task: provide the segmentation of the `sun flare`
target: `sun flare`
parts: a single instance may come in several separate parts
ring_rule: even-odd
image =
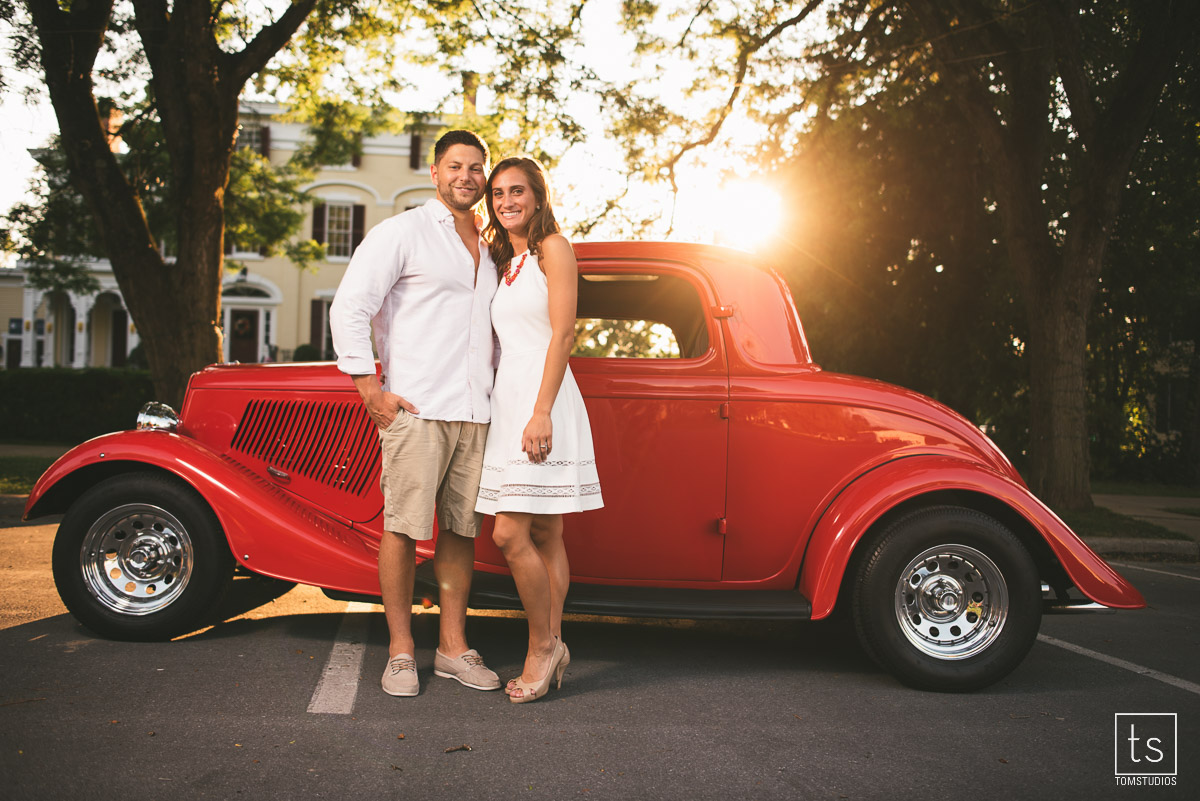
[[[682,192],[680,200],[681,222],[700,238],[718,244],[750,251],[759,249],[776,234],[782,220],[783,210],[782,198],[777,191],[764,183],[737,180],[708,187],[697,187]]]

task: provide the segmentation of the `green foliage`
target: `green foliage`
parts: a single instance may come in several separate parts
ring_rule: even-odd
[[[552,165],[565,149],[584,140],[584,130],[566,108],[573,93],[600,85],[595,76],[571,58],[571,48],[579,36],[584,0],[553,0],[546,2],[483,0],[415,0],[367,5],[349,0],[318,4],[299,33],[255,80],[254,95],[287,101],[292,117],[308,124],[315,139],[300,157],[306,165],[346,163],[361,148],[361,138],[385,130],[402,130],[421,126],[428,116],[437,116],[448,126],[474,129],[499,153],[523,152]],[[437,108],[396,110],[396,96],[414,85],[412,65],[437,68],[451,80]],[[480,112],[476,105],[476,93],[487,94],[488,111]]]
[[[1200,483],[1200,407],[1200,320],[1195,311],[1200,305],[1200,235],[1195,210],[1200,207],[1200,139],[1195,122],[1200,104],[1195,57],[1169,86],[1152,120],[1149,136],[1135,161],[1105,263],[1089,338],[1089,381],[1093,402],[1090,410],[1094,472],[1099,476],[1164,481],[1188,480]]]
[[[453,126],[475,127],[498,152],[527,152],[552,165],[562,151],[583,139],[583,130],[565,109],[570,92],[581,89],[587,74],[568,68],[566,49],[578,34],[582,2],[516,3],[481,0],[394,0],[385,3],[336,0],[318,3],[290,41],[251,81],[247,96],[286,102],[290,118],[306,123],[311,137],[288,165],[273,165],[232,143],[225,211],[226,237],[241,249],[283,254],[303,268],[324,259],[324,248],[311,240],[296,240],[305,198],[300,189],[316,166],[344,164],[361,154],[363,139],[383,132],[420,128],[434,114]],[[118,5],[109,16],[101,63],[93,72],[101,114],[114,110],[122,147],[117,159],[144,212],[149,229],[168,255],[178,256],[179,226],[176,182],[187,173],[175,170],[165,141],[133,8]],[[37,286],[83,292],[97,290],[87,271],[90,258],[106,256],[106,247],[79,192],[69,184],[64,153],[55,141],[40,156],[44,171],[33,190],[39,199],[10,210],[2,234],[5,248],[33,265],[30,271]],[[246,47],[279,13],[256,4],[236,2],[216,5],[214,36],[227,53]],[[413,85],[408,65],[436,66],[461,79],[436,108],[402,113],[393,106],[398,93]],[[4,0],[4,18],[14,23],[8,39],[18,69],[38,72],[39,43],[26,11]],[[490,93],[491,109],[484,115],[475,110],[473,95],[477,88]]]
[[[1029,285],[1048,287],[1089,236],[1086,226],[1106,215],[1086,191],[1091,174],[1112,174],[1097,159],[1114,157],[1108,130],[1126,122],[1102,116],[1129,98],[1115,90],[1161,18],[1157,9],[1105,1],[1085,4],[1075,13],[1052,3],[1015,6],[979,0],[954,3],[952,16],[935,3],[844,0],[725,3],[690,0],[662,3],[625,1],[626,29],[637,37],[644,75],[605,94],[611,134],[623,148],[629,176],[674,187],[681,168],[766,175],[783,193],[792,216],[774,256],[792,287],[816,357],[826,368],[876,376],[929,393],[980,423],[1020,465],[1028,449],[1031,347],[1030,310],[1051,293],[1029,292]],[[1132,174],[1109,247],[1088,351],[1092,460],[1099,473],[1161,475],[1177,469],[1200,478],[1200,336],[1195,209],[1199,207],[1196,54],[1186,45]],[[997,149],[980,140],[981,119],[1029,134],[1018,149],[1033,164],[1027,193],[1004,186],[1010,175],[996,169]],[[1029,281],[1017,262],[1016,207],[1035,220],[1019,234],[1035,242],[1046,269]],[[1059,291],[1057,315],[1089,296],[1089,285]],[[1174,432],[1167,434],[1161,421],[1170,394]],[[953,34],[937,35],[937,24],[952,18]],[[980,90],[964,103],[963,81]],[[955,47],[962,58],[939,61]]]
[[[324,255],[324,247],[310,241],[305,243],[311,250],[289,249],[291,239],[300,229],[305,217],[303,209],[308,200],[308,194],[300,189],[302,184],[311,179],[311,173],[293,163],[276,166],[250,148],[243,147],[233,153],[225,203],[226,238],[236,242],[240,250],[263,250],[268,255],[283,250],[289,257],[295,254],[302,266]]]
[[[307,362],[318,361],[322,358],[319,349],[314,345],[310,343],[298,345],[293,352],[292,359],[293,362]]]
[[[0,494],[6,494],[27,495],[32,489],[37,480],[55,460],[50,458],[30,456],[0,456]]]
[[[94,260],[105,256],[105,246],[86,202],[70,180],[64,153],[56,139],[36,155],[41,168],[30,186],[37,201],[15,205],[6,216],[7,249],[26,261],[31,284],[45,290],[65,290],[84,294],[98,292],[98,285],[89,272]],[[267,254],[282,253],[302,268],[324,258],[325,247],[310,240],[294,240],[304,220],[303,206],[309,196],[300,188],[312,175],[299,163],[275,165],[249,148],[240,148],[232,153],[229,182],[225,194],[226,237],[237,243],[240,250],[262,250]],[[138,195],[149,225],[170,255],[178,238],[173,182],[160,125],[149,108],[141,108],[136,116],[127,118],[114,133],[125,146],[118,160]]]
[[[642,320],[580,319],[576,321],[574,343],[571,356],[613,358],[680,358],[679,348],[672,332],[664,325]]]
[[[301,117],[308,125],[309,138],[294,157],[296,166],[314,170],[321,165],[347,165],[357,156],[362,156],[362,139],[390,129],[397,130],[403,122],[402,116],[385,107],[370,108],[327,99],[315,102],[306,110],[293,112],[293,116]]]
[[[41,199],[41,203],[19,203],[10,210],[5,220],[4,249],[25,259],[28,264],[27,272],[30,284],[40,289],[95,293],[100,287],[88,270],[90,264],[104,252],[97,231],[81,195],[70,185],[64,156],[59,148],[53,146],[37,152],[35,156],[42,168],[34,180],[33,190]]]
[[[145,403],[156,399],[148,372],[116,369],[92,368],[81,370],[66,368],[0,370],[0,441],[75,443],[112,431],[133,429],[138,412]]]

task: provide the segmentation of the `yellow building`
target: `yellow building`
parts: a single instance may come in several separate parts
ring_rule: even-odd
[[[322,167],[306,189],[311,197],[302,234],[327,244],[327,260],[303,271],[283,256],[264,257],[257,252],[241,252],[234,242],[227,242],[227,261],[242,264],[244,269],[227,271],[222,294],[225,360],[246,362],[289,361],[298,345],[313,344],[321,358],[334,358],[328,332],[328,308],[351,255],[364,233],[386,218],[423,203],[436,194],[428,176],[432,138],[418,134],[387,134],[363,139],[362,155],[351,164]],[[107,260],[94,260],[89,267],[101,290],[90,296],[64,292],[44,292],[28,285],[20,261],[15,269],[0,269],[0,318],[6,325],[1,363],[6,368],[50,366],[122,366],[139,340]],[[305,136],[305,125],[279,120],[283,108],[273,104],[250,103],[242,105],[240,144],[256,148],[276,164],[283,164],[297,151]]]

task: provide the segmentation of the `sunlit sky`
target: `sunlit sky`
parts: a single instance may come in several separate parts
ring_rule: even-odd
[[[751,250],[767,240],[779,223],[780,202],[778,193],[709,151],[706,167],[682,166],[678,174],[679,194],[674,199],[665,186],[629,194],[624,203],[636,216],[662,219],[654,236],[675,240],[722,244]],[[582,92],[569,100],[569,110],[590,134],[587,142],[566,152],[550,175],[561,207],[560,219],[569,224],[573,216],[619,192],[624,183],[622,155],[613,141],[606,139],[598,99]],[[36,165],[27,150],[42,146],[57,128],[48,101],[30,106],[15,90],[0,95],[0,155],[5,167],[0,180],[0,214],[24,198]],[[632,38],[619,29],[619,3],[590,3],[586,6],[581,30],[586,31],[582,48],[574,55],[604,79],[620,83],[637,77]],[[448,90],[449,77],[431,75],[417,82],[428,90],[406,92],[399,102],[414,108],[430,108]],[[660,91],[675,93],[685,78],[684,70],[666,71],[657,80]],[[31,80],[6,69],[6,78],[14,90]],[[621,233],[601,224],[591,238],[608,238]],[[486,90],[480,96],[481,111],[486,111]],[[722,172],[738,173],[727,180]]]

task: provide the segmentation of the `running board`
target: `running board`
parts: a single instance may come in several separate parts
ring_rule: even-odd
[[[1101,613],[1116,613],[1115,609],[1093,601],[1087,598],[1071,597],[1069,589],[1053,590],[1048,583],[1043,582],[1041,586],[1043,597],[1043,615],[1062,614]]]
[[[1116,609],[1088,600],[1063,603],[1057,601],[1043,600],[1043,614],[1068,614],[1091,613],[1116,613]]]
[[[716,590],[678,589],[591,584],[576,582],[571,585],[563,610],[569,614],[656,618],[709,619],[809,620],[812,613],[811,603],[797,592],[784,590]],[[512,576],[475,571],[468,605],[475,609],[522,609]],[[430,561],[418,567],[416,573],[416,595],[436,601],[437,586]]]

